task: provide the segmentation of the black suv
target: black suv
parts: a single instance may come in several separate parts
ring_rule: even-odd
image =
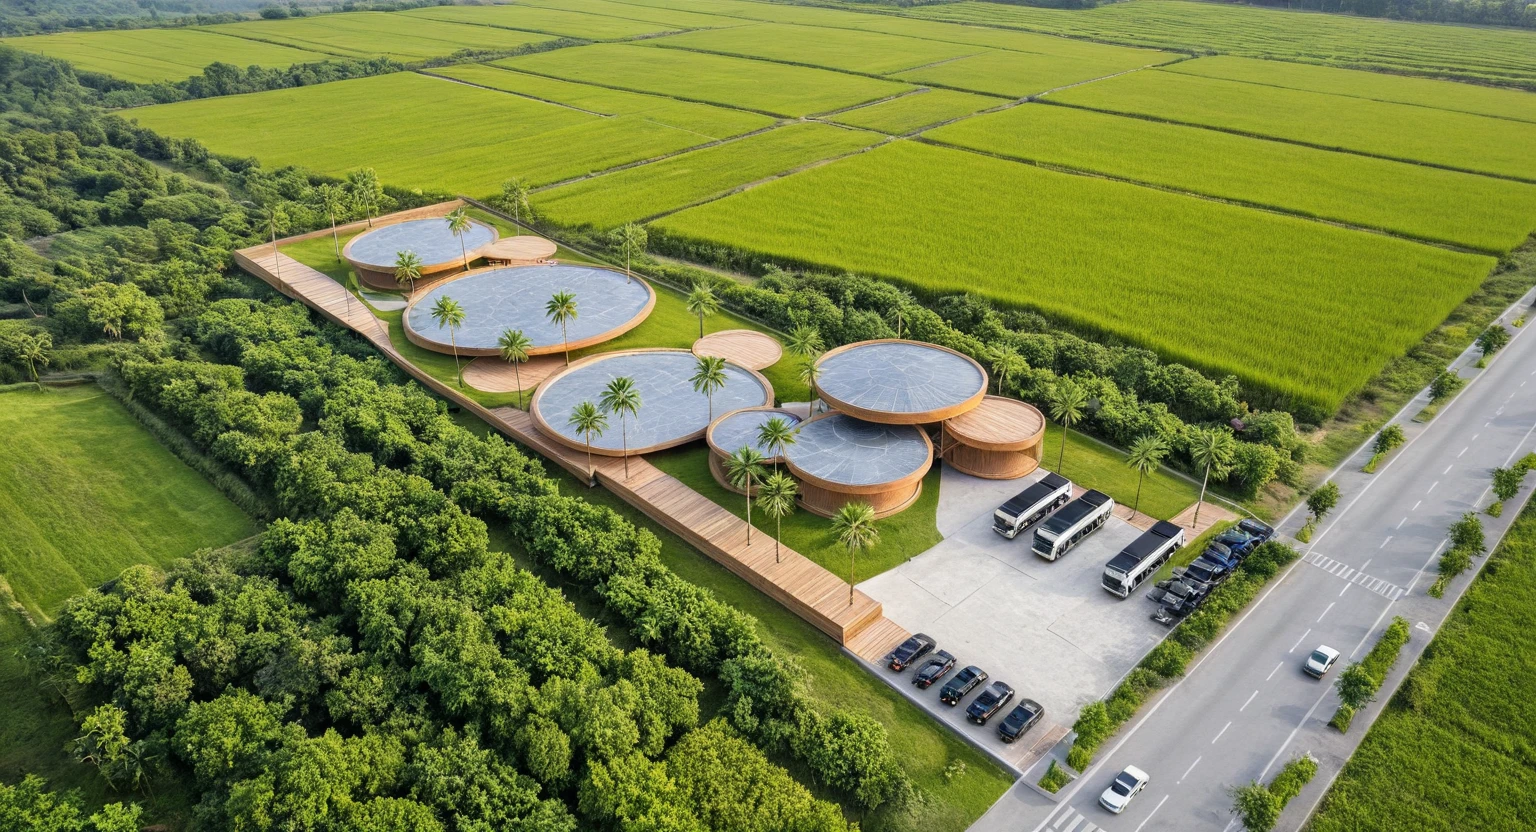
[[[956,661],[952,655],[946,651],[940,650],[930,657],[925,664],[916,671],[913,682],[919,689],[926,689],[950,672],[954,668]]]
[[[1250,518],[1245,518],[1238,522],[1238,528],[1255,538],[1255,546],[1269,540],[1274,535],[1274,528],[1260,521]]]
[[[977,724],[983,725],[1014,698],[1015,692],[1012,687],[1000,681],[993,683],[971,703],[967,711],[967,719]]]
[[[935,640],[925,634],[919,633],[910,637],[894,650],[890,656],[889,667],[893,670],[900,672],[919,660],[933,650],[936,645]]]
[[[962,670],[941,689],[940,696],[940,701],[948,705],[955,705],[979,685],[987,681],[989,674],[975,666],[968,666]]]
[[[1006,716],[999,729],[999,736],[1004,743],[1012,743],[1034,726],[1043,717],[1044,707],[1032,699],[1024,699]]]

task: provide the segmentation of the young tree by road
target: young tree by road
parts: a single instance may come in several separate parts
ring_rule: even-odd
[[[1051,418],[1063,426],[1057,469],[1057,473],[1061,472],[1064,461],[1064,453],[1071,427],[1082,419],[1087,405],[1088,397],[1086,391],[1069,379],[1063,377],[1052,387],[1048,403]]]
[[[512,214],[514,221],[514,236],[520,236],[521,226],[521,216],[529,211],[529,188],[520,178],[512,178],[507,180],[502,184],[500,194],[497,200],[498,206],[502,211]]]
[[[1016,375],[1022,373],[1028,369],[1028,365],[1024,358],[1011,346],[1003,345],[992,350],[990,355],[992,372],[997,379],[997,385],[998,395],[1004,395],[1007,378],[1011,375]]]
[[[631,271],[631,262],[633,257],[645,252],[648,242],[648,236],[644,227],[634,223],[629,223],[611,232],[613,240],[619,251],[624,256],[627,281],[632,278]]]
[[[468,216],[465,208],[461,206],[448,214],[444,218],[451,233],[461,243],[461,255],[463,259],[463,266],[465,270],[469,270],[469,263],[464,235],[472,227],[472,221]]]
[[[1236,450],[1236,440],[1230,432],[1224,429],[1213,428],[1211,429],[1197,429],[1190,448],[1191,457],[1203,470],[1202,486],[1193,521],[1194,526],[1198,529],[1198,518],[1205,496],[1210,475],[1213,469],[1219,470],[1230,464]]]

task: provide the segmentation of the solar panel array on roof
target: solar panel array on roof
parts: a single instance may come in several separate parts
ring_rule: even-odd
[[[1089,490],[1065,506],[1045,522],[1042,527],[1046,531],[1058,535],[1073,527],[1106,503],[1110,498],[1105,494],[1096,490]]]
[[[877,342],[858,345],[822,359],[817,388],[832,399],[867,410],[891,413],[921,413],[961,404],[981,392],[986,384],[985,375],[968,359],[934,346],[904,342]]]
[[[399,253],[410,250],[418,255],[425,266],[442,264],[462,258],[466,251],[471,258],[476,250],[497,238],[497,231],[490,226],[474,220],[460,238],[449,231],[446,219],[440,217],[409,221],[376,228],[357,237],[349,244],[347,256],[356,262],[388,271],[393,270]]]
[[[1171,540],[1182,533],[1182,528],[1165,521],[1158,521],[1154,526],[1137,537],[1110,561],[1106,568],[1123,572],[1128,572],[1149,556],[1155,553]]]
[[[1003,513],[1016,516],[1023,513],[1065,486],[1070,485],[1070,481],[1058,474],[1050,472],[1042,479],[1008,500],[999,508]]]

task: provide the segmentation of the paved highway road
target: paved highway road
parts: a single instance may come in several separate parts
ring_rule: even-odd
[[[1536,448],[1536,337],[1525,334],[1529,327],[1515,330],[1513,342],[1471,381],[1427,426],[1404,422],[1408,440],[1373,476],[1358,472],[1370,453],[1364,449],[1336,472],[1342,499],[1302,555],[1193,666],[1184,679],[1157,700],[1101,753],[1098,762],[1053,803],[1020,782],[971,829],[1022,832],[1150,832],[1154,830],[1229,830],[1241,827],[1230,812],[1229,786],[1272,776],[1284,762],[1307,751],[1320,759],[1319,775],[1288,809],[1276,829],[1298,830],[1378,713],[1381,700],[1360,713],[1347,736],[1325,726],[1339,702],[1331,685],[1341,667],[1367,652],[1392,616],[1403,616],[1414,626],[1411,640],[1386,688],[1392,690],[1423,649],[1471,578],[1471,572],[1455,581],[1443,600],[1426,595],[1448,527],[1463,512],[1487,505],[1492,469]],[[1151,774],[1150,786],[1118,817],[1097,806],[1097,797],[1122,767],[1133,764]],[[1324,643],[1345,653],[1334,671],[1321,682],[1301,673],[1301,663],[1312,649]],[[1491,549],[1518,512],[1512,504],[1499,519],[1483,517]],[[1279,526],[1292,535],[1304,518],[1300,509]],[[1410,417],[1428,400],[1423,395],[1403,411]],[[1123,603],[1152,606],[1139,593]]]

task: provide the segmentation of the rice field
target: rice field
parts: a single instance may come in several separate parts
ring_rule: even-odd
[[[697,150],[657,162],[571,183],[537,194],[532,202],[541,215],[562,225],[607,228],[648,218],[714,197],[761,179],[783,174],[802,166],[869,147],[883,139],[879,134],[812,122],[793,124],[727,143]]]
[[[1523,91],[1455,82],[1305,64],[1283,63],[1231,56],[1214,56],[1168,65],[1168,71],[1302,90],[1423,106],[1437,109],[1536,122],[1536,95]]]
[[[1087,10],[1046,9],[1012,4],[976,2],[915,6],[900,13],[924,19],[1007,27],[1142,46],[1194,52],[1205,51],[1334,65],[1536,84],[1536,31],[1501,28],[1426,24],[1220,3],[1188,2],[1181,0],[1137,0],[1133,2],[1106,4]]]
[[[151,83],[177,81],[200,74],[207,65],[220,61],[240,66],[286,67],[293,64],[323,61],[334,56],[297,48],[260,42],[196,29],[180,28],[111,31],[73,32],[2,39],[0,44],[69,61],[79,70],[104,74],[135,83]]]
[[[1154,70],[1134,73],[1052,94],[1053,101],[1112,112],[1140,115],[1380,156],[1536,181],[1536,124],[1408,105]]]
[[[1006,99],[941,89],[920,91],[890,100],[836,114],[830,118],[838,123],[874,130],[893,135],[904,135],[938,123],[964,117],[976,112],[1006,103]]]
[[[650,4],[631,2],[627,0],[519,0],[518,5],[542,8],[570,10],[585,13],[598,14],[659,24],[678,29],[690,29],[711,28],[740,25],[748,21],[738,16],[717,14],[690,10],[686,4]]]
[[[422,18],[445,22],[506,28],[566,37],[596,40],[620,39],[680,30],[666,25],[605,15],[555,9],[539,8],[520,4],[485,6],[431,6],[403,12],[404,16]]]
[[[598,114],[636,116],[682,130],[694,132],[711,139],[722,139],[770,126],[775,122],[771,117],[745,111],[681,101],[663,96],[636,93],[571,82],[509,70],[493,64],[463,64],[432,70],[434,74]]]
[[[654,225],[668,234],[735,247],[772,258],[885,277],[931,292],[973,291],[1005,304],[1024,306],[1147,346],[1175,360],[1223,373],[1329,411],[1446,317],[1486,276],[1494,260],[1097,178],[1073,175],[904,140],[668,216]]]
[[[905,84],[811,68],[631,44],[599,44],[515,57],[501,63],[505,67],[566,80],[676,97],[681,99],[734,107],[790,118],[846,108],[899,94],[912,88]]]
[[[886,34],[773,23],[757,23],[726,29],[700,31],[671,36],[654,41],[654,45],[768,60],[883,75],[981,52],[981,48]]]
[[[405,62],[452,55],[463,50],[486,51],[507,51],[531,44],[552,40],[555,36],[475,25],[467,25],[383,12],[353,12],[276,20],[260,20],[210,26],[203,30],[352,58],[386,57]]]
[[[195,136],[216,152],[257,157],[270,166],[293,164],[336,176],[364,166],[373,166],[383,181],[400,187],[488,196],[507,178],[517,175],[538,186],[612,167],[651,158],[707,143],[712,138],[633,115],[609,118],[543,102],[412,73],[396,74],[232,97],[211,98],[133,110],[137,121],[168,136]]]
[[[1497,253],[1506,252],[1521,244],[1536,225],[1536,185],[1254,138],[1198,128],[1046,104],[1029,104],[940,127],[924,134],[924,138],[1031,162],[1043,162],[1277,209]]]
[[[1127,50],[1125,55],[1099,56],[1065,56],[1018,52],[996,51],[936,64],[896,75],[898,79],[1014,98],[1020,98],[1161,62],[1171,57],[1162,53]]]

